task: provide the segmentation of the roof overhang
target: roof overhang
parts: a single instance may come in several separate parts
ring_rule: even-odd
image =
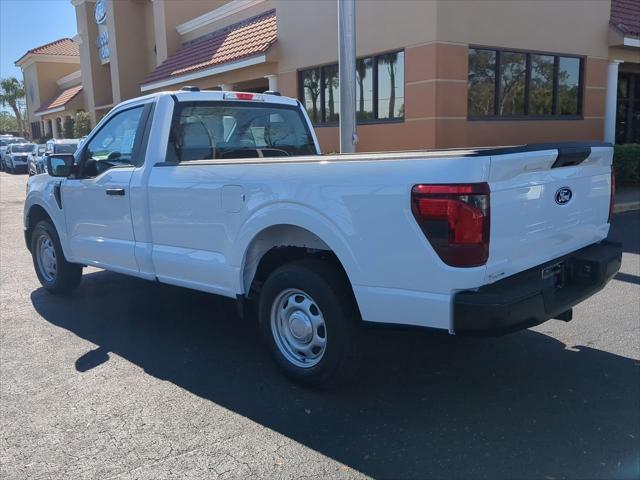
[[[628,37],[624,37],[623,40],[623,45],[626,46],[631,47],[640,48],[640,38]]]
[[[38,117],[47,115],[49,114],[61,112],[65,110],[65,106],[60,106],[62,107],[58,107],[42,111],[36,112],[35,111],[34,116],[38,116]]]
[[[69,103],[76,99],[83,89],[81,84],[76,86],[67,88],[53,97],[36,111],[34,113],[35,116],[40,116],[60,112],[66,110]]]
[[[24,70],[35,63],[39,62],[54,63],[71,63],[80,64],[80,60],[79,56],[50,55],[36,54],[27,54],[17,61],[14,64]]]
[[[192,73],[142,85],[140,90],[143,92],[162,88],[194,80],[244,68],[255,65],[266,63],[267,59],[267,55],[258,55],[260,56],[253,57],[235,62],[219,65],[208,69],[196,71]]]
[[[56,83],[59,87],[78,85],[81,81],[81,70],[76,71],[71,73],[57,80]]]
[[[621,47],[636,48],[640,48],[640,37],[638,37],[627,35],[614,25],[610,23],[609,34],[609,47]]]
[[[177,26],[176,29],[181,36],[204,27],[215,23],[233,15],[235,15],[245,10],[265,2],[267,0],[233,0],[204,14],[194,18]]]

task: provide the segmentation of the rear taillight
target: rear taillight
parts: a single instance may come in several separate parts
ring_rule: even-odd
[[[608,219],[608,223],[611,223],[613,213],[615,204],[615,171],[613,165],[611,168],[611,184],[610,201],[610,205]]]
[[[475,184],[429,185],[415,185],[412,190],[412,211],[418,223],[431,245],[442,260],[448,265],[456,267],[471,267],[484,265],[488,259],[490,231],[490,189],[487,183]]]

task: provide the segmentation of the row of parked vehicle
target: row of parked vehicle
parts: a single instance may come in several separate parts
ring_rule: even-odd
[[[42,173],[46,173],[46,156],[53,154],[65,154],[74,153],[78,146],[81,140],[77,139],[52,139],[43,144],[30,143],[24,138],[5,135],[0,137],[0,170],[9,172],[13,174],[18,173],[28,173],[30,176]]]

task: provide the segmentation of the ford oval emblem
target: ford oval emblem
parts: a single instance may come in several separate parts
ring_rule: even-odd
[[[568,187],[562,187],[556,191],[555,196],[555,202],[559,205],[564,205],[570,202],[573,195],[572,190]]]

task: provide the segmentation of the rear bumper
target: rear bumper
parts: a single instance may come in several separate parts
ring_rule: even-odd
[[[621,265],[622,249],[620,244],[603,241],[497,282],[474,291],[462,291],[454,295],[453,328],[456,334],[483,335],[497,335],[511,332],[537,325],[566,312],[574,306],[602,289],[606,284],[618,271]],[[542,272],[547,267],[555,265],[562,261],[562,274],[544,278]]]

